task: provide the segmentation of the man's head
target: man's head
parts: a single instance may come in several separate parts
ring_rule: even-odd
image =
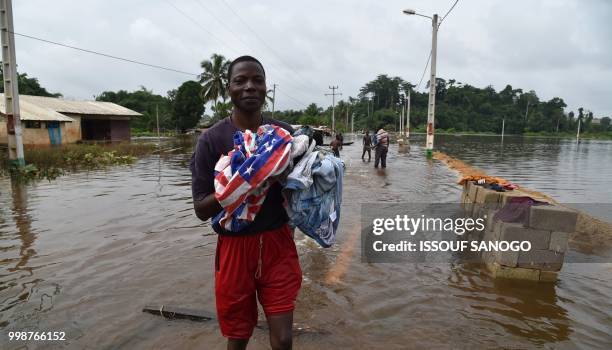
[[[265,80],[265,71],[261,63],[253,57],[249,56],[241,56],[236,59],[229,65],[228,72],[228,90],[230,98],[235,107],[246,112],[255,112],[260,111],[265,102],[267,88]]]
[[[339,141],[341,140],[341,134],[339,133],[335,135],[335,139]]]
[[[365,130],[365,135],[369,135],[369,130]]]

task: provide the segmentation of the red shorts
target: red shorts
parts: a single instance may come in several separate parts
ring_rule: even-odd
[[[216,253],[215,265],[215,288],[217,315],[223,336],[233,339],[249,339],[258,320],[257,300],[258,298],[266,315],[280,314],[293,311],[298,292],[301,286],[302,276],[296,248],[290,228],[286,225],[278,229],[245,236],[229,236],[219,235]]]

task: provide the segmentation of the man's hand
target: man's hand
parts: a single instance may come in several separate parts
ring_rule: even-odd
[[[214,193],[212,193],[199,200],[194,200],[194,209],[197,217],[201,219],[202,221],[206,221],[212,217],[216,215],[223,209],[216,199]]]

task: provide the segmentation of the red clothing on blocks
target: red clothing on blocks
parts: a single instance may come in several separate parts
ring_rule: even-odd
[[[289,226],[285,225],[278,229],[244,236],[236,236],[218,235],[215,265],[215,289],[217,314],[222,334],[226,337],[233,339],[247,339],[251,337],[253,330],[257,323],[258,314],[256,297],[262,306],[266,315],[280,314],[293,311],[302,280],[302,274],[296,248]]]

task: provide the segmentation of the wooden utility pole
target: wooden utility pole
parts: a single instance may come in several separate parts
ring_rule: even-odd
[[[12,0],[0,0],[0,33],[2,49],[3,72],[5,107],[5,113],[7,121],[9,160],[20,167],[25,166],[24,152],[22,138],[22,131],[20,115],[17,73],[16,66],[16,61],[13,23],[12,4]]]
[[[327,96],[332,96],[332,132],[335,133],[335,96],[337,95],[341,96],[343,94],[339,93],[335,93],[335,90],[338,89],[338,86],[329,86],[329,89],[333,90],[331,94],[324,94]]]

